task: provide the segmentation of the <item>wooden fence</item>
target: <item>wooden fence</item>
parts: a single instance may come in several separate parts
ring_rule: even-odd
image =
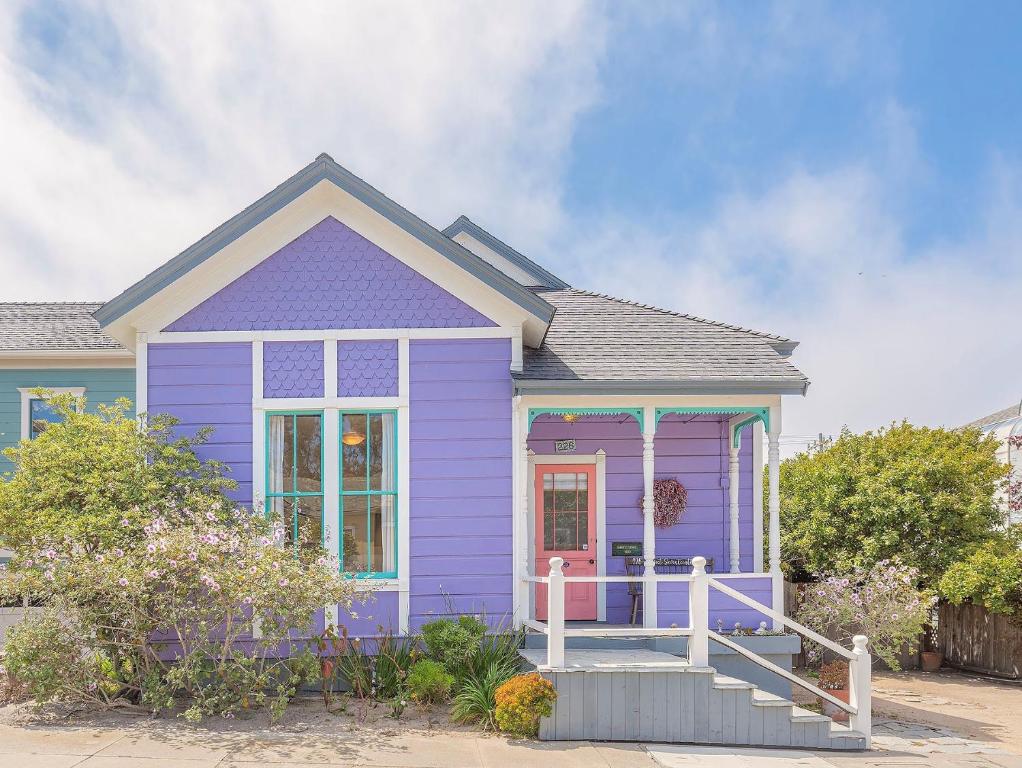
[[[991,613],[981,606],[964,604],[958,606],[942,603],[939,607],[936,637],[938,649],[943,653],[947,664],[967,670],[1013,679],[1022,679],[1022,625],[1006,616]]]

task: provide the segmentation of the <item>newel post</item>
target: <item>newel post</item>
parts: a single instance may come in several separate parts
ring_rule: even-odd
[[[869,748],[871,743],[871,656],[867,649],[868,638],[863,635],[858,635],[853,638],[853,650],[854,658],[849,665],[849,676],[850,680],[849,703],[856,708],[855,714],[851,715],[849,725],[851,729],[860,733],[866,738],[866,747]]]
[[[709,667],[708,654],[709,630],[709,590],[708,577],[706,571],[706,559],[700,555],[692,559],[692,578],[689,584],[689,620],[692,633],[689,640],[689,664],[694,667]]]
[[[548,589],[548,649],[547,665],[552,668],[563,668],[565,663],[564,636],[564,590],[563,559],[559,557],[554,557],[549,560],[550,565]]]

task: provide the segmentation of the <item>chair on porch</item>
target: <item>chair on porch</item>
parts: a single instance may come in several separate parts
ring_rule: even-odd
[[[654,571],[658,574],[686,574],[692,572],[692,558],[686,557],[655,557],[654,562]],[[630,581],[628,585],[628,591],[631,602],[630,611],[630,624],[634,626],[638,621],[638,616],[642,602],[642,583]],[[628,557],[625,564],[627,577],[637,577],[643,575],[644,566],[642,557]],[[714,558],[706,558],[706,571],[711,574],[714,570]]]

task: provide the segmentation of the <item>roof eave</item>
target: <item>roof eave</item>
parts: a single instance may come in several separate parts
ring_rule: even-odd
[[[407,210],[341,166],[327,155],[321,154],[316,160],[188,248],[92,313],[102,329],[131,311],[323,180],[328,180],[441,254],[546,324],[553,318],[554,307],[541,298]]]
[[[739,380],[709,379],[645,381],[527,379],[520,375],[515,377],[515,394],[546,395],[732,395],[752,394],[775,395],[805,395],[810,382],[805,379],[757,379]]]

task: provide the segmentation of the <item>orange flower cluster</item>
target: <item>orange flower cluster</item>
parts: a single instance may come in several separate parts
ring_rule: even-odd
[[[540,719],[552,713],[552,704],[558,695],[552,683],[545,679],[537,672],[515,676],[500,686],[495,693],[496,710],[495,717],[498,727],[503,731],[520,736],[537,736]]]

